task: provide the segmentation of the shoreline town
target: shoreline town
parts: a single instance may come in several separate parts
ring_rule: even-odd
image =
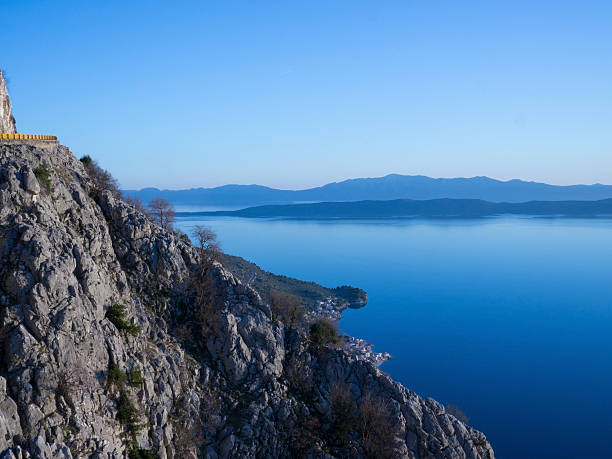
[[[360,338],[356,338],[348,335],[343,335],[344,343],[344,349],[358,360],[369,360],[378,366],[387,361],[392,357],[390,353],[386,352],[375,352],[373,349],[374,345]],[[339,306],[333,297],[329,297],[324,300],[318,302],[317,307],[313,313],[314,318],[325,317],[336,321],[340,321],[342,317],[342,312],[347,306]]]

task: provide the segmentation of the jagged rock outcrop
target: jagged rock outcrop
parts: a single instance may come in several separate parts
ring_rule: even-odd
[[[367,444],[366,433],[357,418],[369,396],[384,405],[388,423],[383,454],[389,457],[493,458],[493,452],[484,435],[451,416],[437,401],[422,398],[398,384],[371,363],[358,361],[340,349],[310,346],[306,334],[273,321],[269,306],[218,263],[210,264],[195,293],[195,276],[202,264],[202,253],[181,237],[154,224],[146,215],[109,192],[93,193],[95,186],[85,169],[66,147],[60,146],[51,151],[24,145],[0,145],[0,458],[53,457],[82,457],[103,458],[146,457],[147,451],[162,458],[207,457],[362,457],[375,455]],[[346,388],[348,407],[342,419],[332,397],[339,386]],[[108,311],[120,303],[127,311],[125,324],[109,320]],[[202,288],[206,294],[208,316],[202,315]]]
[[[13,134],[17,132],[15,120],[12,114],[12,107],[11,102],[6,85],[5,79],[1,69],[0,70],[0,133],[6,133]]]

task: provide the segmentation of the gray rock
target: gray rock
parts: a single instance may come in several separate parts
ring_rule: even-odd
[[[44,149],[18,144],[0,144],[0,303],[4,313],[0,333],[4,337],[6,378],[0,376],[0,453],[7,457],[125,457],[134,437],[140,448],[150,449],[164,458],[201,457],[362,457],[365,453],[356,431],[349,446],[341,447],[331,442],[333,415],[330,393],[339,380],[347,384],[356,407],[361,405],[365,394],[375,394],[388,405],[394,429],[389,439],[393,457],[493,458],[493,451],[485,436],[446,413],[439,403],[419,397],[367,362],[358,361],[339,349],[310,350],[304,331],[292,331],[271,320],[269,308],[251,288],[240,283],[226,268],[216,263],[206,273],[207,309],[213,312],[204,324],[200,322],[202,303],[194,293],[193,279],[201,257],[199,251],[170,231],[158,227],[148,217],[109,192],[92,194],[94,185],[80,161],[64,146]],[[115,303],[125,306],[127,322],[140,328],[134,335],[121,331],[104,315]],[[118,414],[122,390],[136,409],[133,422],[144,427],[132,436]],[[39,194],[30,174],[41,162],[49,165],[52,193]],[[303,362],[303,380],[298,384],[288,376],[288,362],[294,358]],[[126,383],[109,377],[110,367],[131,376]]]
[[[15,120],[12,114],[12,107],[5,80],[1,70],[0,71],[0,133],[9,133],[13,134],[17,132],[16,127]]]
[[[25,174],[25,187],[27,191],[33,194],[40,194],[40,186],[38,181],[33,171],[28,168]]]

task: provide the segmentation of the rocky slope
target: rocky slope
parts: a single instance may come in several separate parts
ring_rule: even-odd
[[[145,457],[326,457],[493,458],[493,452],[484,435],[456,419],[434,400],[424,399],[394,381],[369,362],[356,361],[342,350],[310,344],[306,331],[286,327],[272,319],[270,309],[251,288],[244,285],[218,263],[202,271],[202,253],[185,240],[153,223],[144,215],[109,192],[98,192],[83,166],[65,146],[48,151],[26,145],[0,145],[0,457],[90,457],[94,458]],[[367,424],[366,405],[373,400],[385,416],[369,418],[382,421],[386,431]],[[127,313],[123,323],[107,313],[120,310],[123,304]]]
[[[17,132],[15,120],[12,114],[12,107],[5,80],[2,70],[0,70],[0,133],[8,133],[13,134]]]

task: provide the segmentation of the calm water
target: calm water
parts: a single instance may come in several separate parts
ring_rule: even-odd
[[[485,431],[499,458],[549,457],[553,458],[612,457],[612,220],[553,220],[508,218],[479,221],[364,221],[320,222],[220,219],[196,221],[181,219],[178,225],[188,233],[194,223],[204,224],[216,230],[226,252],[242,256],[271,271],[332,286],[350,284],[366,289],[371,302],[363,309],[347,311],[340,325],[346,333],[374,342],[376,350],[392,352],[394,358],[381,368],[417,393],[462,407],[475,427]]]

